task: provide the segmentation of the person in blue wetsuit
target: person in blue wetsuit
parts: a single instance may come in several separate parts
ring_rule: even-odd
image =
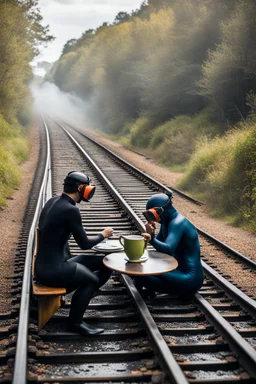
[[[200,257],[200,245],[196,228],[193,224],[176,210],[172,204],[172,194],[159,193],[154,195],[148,200],[144,214],[147,220],[146,227],[147,234],[144,234],[149,240],[153,247],[158,251],[171,255],[178,261],[178,265],[177,269],[170,272],[165,273],[161,275],[140,277],[136,278],[136,283],[138,287],[142,288],[143,286],[150,290],[163,293],[174,294],[186,298],[190,297],[199,290],[203,283],[204,275]],[[155,221],[161,224],[159,233],[156,236],[156,226]]]
[[[105,331],[83,322],[83,315],[89,302],[99,287],[106,283],[111,274],[111,270],[105,267],[102,261],[104,257],[82,254],[71,258],[68,242],[71,234],[82,250],[90,249],[94,246],[113,234],[113,228],[107,227],[100,233],[93,237],[88,238],[82,224],[81,214],[76,204],[82,201],[89,201],[95,192],[95,186],[91,185],[89,176],[79,172],[70,172],[64,180],[64,191],[62,195],[49,199],[42,210],[39,220],[39,246],[35,261],[35,275],[37,280],[44,285],[55,287],[65,287],[68,293],[75,291],[72,297],[69,318],[68,329],[85,335],[93,335]]]

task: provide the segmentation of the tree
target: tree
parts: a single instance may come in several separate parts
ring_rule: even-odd
[[[56,38],[49,34],[49,25],[43,26],[42,22],[43,18],[38,7],[39,0],[18,0],[17,3],[28,22],[26,32],[27,32],[26,39],[33,49],[34,55],[38,55],[39,51],[38,47],[42,44],[46,44],[50,42]]]
[[[77,39],[71,39],[67,41],[63,48],[61,55],[64,55],[69,52],[75,49],[75,45],[77,41]]]
[[[38,47],[40,43],[52,40],[52,36],[48,35],[48,28],[41,25],[42,18],[37,7],[38,2],[33,0],[29,1],[25,0],[21,1],[15,0],[8,1],[0,0],[0,97],[0,114],[9,122],[16,120],[20,110],[28,98],[30,94],[27,84],[32,77],[32,72],[30,63],[38,52]]]
[[[77,50],[78,49],[83,46],[88,46],[94,38],[95,32],[93,29],[88,29],[90,30],[86,30],[78,40],[77,38],[77,40],[73,47],[73,51]]]
[[[256,87],[256,42],[255,38],[256,34],[256,5],[254,1],[250,0],[241,0],[236,3],[235,9],[228,21],[222,24],[222,37],[221,42],[215,50],[210,51],[209,56],[203,67],[203,77],[199,84],[201,88],[201,95],[206,96],[217,105],[222,114],[232,119],[239,119],[247,114],[249,110],[246,100],[247,94]]]
[[[114,23],[117,24],[125,22],[129,20],[130,19],[130,15],[126,12],[119,12],[115,18]]]

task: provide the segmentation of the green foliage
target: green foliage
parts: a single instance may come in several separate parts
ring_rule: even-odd
[[[5,206],[6,204],[6,200],[5,202],[6,197],[7,197],[12,194],[13,189],[18,187],[21,179],[21,173],[19,168],[15,164],[10,156],[10,155],[6,149],[2,148],[2,144],[0,147],[0,206]]]
[[[246,103],[249,108],[249,118],[255,121],[256,117],[256,94],[251,91],[250,91],[247,96],[247,103]]]
[[[153,122],[148,118],[146,117],[140,117],[140,118],[133,122],[130,126],[130,144],[135,147],[144,148],[148,147],[149,144],[151,139],[151,132],[154,126]]]
[[[178,165],[184,165],[190,158],[196,147],[197,143],[200,138],[205,136],[209,137],[213,137],[221,132],[223,126],[213,119],[212,112],[207,109],[194,116],[179,116],[166,122],[163,124],[155,128],[152,134],[150,145],[154,151],[157,159],[164,164],[172,167]]]
[[[189,189],[195,193],[201,193],[201,194],[209,192],[207,183],[209,178],[218,170],[220,170],[220,175],[224,170],[227,166],[231,159],[230,158],[232,150],[233,144],[232,136],[233,135],[229,134],[229,141],[226,137],[224,138],[217,137],[216,139],[212,141],[206,138],[201,138],[197,145],[197,149],[191,158],[186,175],[181,181],[179,185],[183,187],[181,188]],[[214,192],[212,197],[216,196]]]
[[[42,20],[38,7],[38,0],[0,0],[0,111],[0,205],[5,205],[5,199],[19,183],[21,178],[21,172],[18,165],[28,157],[28,143],[23,135],[30,120],[30,111],[31,97],[28,84],[32,77],[32,72],[30,63],[38,52],[38,44],[47,42],[53,39],[48,33],[48,27],[41,24]]]
[[[76,56],[74,52],[69,52],[61,57],[61,58],[58,65],[54,65],[51,72],[50,73],[50,77],[52,73],[53,73],[55,84],[60,88],[64,90],[69,87],[66,86],[67,81],[65,75],[68,70],[70,66],[72,66],[76,59]],[[78,92],[79,94],[79,89]]]
[[[114,23],[117,24],[125,22],[129,20],[130,19],[130,15],[126,12],[119,12],[115,18],[115,19]]]
[[[0,206],[2,206],[6,205],[5,198],[9,196],[12,192],[13,189],[18,187],[21,179],[21,173],[18,167],[13,164],[12,160],[7,152],[7,151],[0,147]]]
[[[0,138],[2,142],[4,138],[5,139],[6,139],[10,137],[14,136],[14,133],[10,125],[5,121],[1,115],[0,116]]]
[[[28,83],[32,78],[32,72],[30,63],[38,52],[37,50],[38,44],[51,40],[53,38],[48,35],[48,28],[41,25],[42,18],[37,7],[39,1],[33,0],[24,0],[20,1],[0,1],[0,55],[1,59],[0,64],[0,113],[8,123],[17,118],[24,105],[30,97],[30,92],[28,88]]]
[[[240,216],[244,221],[249,222],[250,226],[256,231],[256,125],[254,124],[243,136],[242,140],[238,141],[235,151],[233,164],[229,171],[228,178],[236,187],[236,189],[239,195],[235,201],[239,209]],[[227,185],[227,179],[226,184]]]
[[[62,51],[62,55],[64,55],[69,52],[73,50],[74,50],[75,46],[75,45],[77,41],[76,39],[72,39],[68,40],[66,44],[64,46]]]
[[[256,32],[256,5],[254,1],[250,0],[242,0],[236,2],[236,8],[226,23],[223,23],[221,28],[222,34],[221,42],[216,49],[211,51],[208,58],[203,67],[203,77],[199,83],[201,90],[200,94],[207,97],[217,105],[221,113],[233,119],[239,120],[248,113],[248,108],[246,102],[246,96],[251,90],[255,90],[256,84],[256,42],[255,38]]]
[[[256,125],[245,124],[243,128],[230,132],[223,137],[219,137],[212,141],[206,140],[199,142],[197,150],[190,160],[188,171],[184,178],[179,183],[180,187],[191,191],[205,200],[209,206],[217,216],[228,215],[232,216],[234,220],[248,226],[248,222],[252,230],[256,231],[256,171]]]
[[[14,128],[3,119],[0,114],[0,206],[6,205],[5,198],[12,194],[12,190],[18,187],[22,176],[22,172],[20,171],[19,164],[28,158],[29,148],[28,142],[26,138],[22,135],[18,125]]]
[[[24,128],[29,126],[31,119],[33,106],[32,97],[28,97],[27,99],[22,106],[22,108],[18,111],[17,116],[17,118],[19,122]]]
[[[16,163],[19,164],[26,160],[27,160],[29,151],[29,144],[27,140],[23,137],[17,137],[13,139],[11,145],[12,152]]]

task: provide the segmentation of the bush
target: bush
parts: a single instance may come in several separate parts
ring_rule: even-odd
[[[199,137],[204,136],[213,137],[220,133],[223,128],[220,124],[215,122],[212,117],[212,113],[208,108],[202,112],[194,116],[187,116],[183,115],[172,119],[159,126],[153,131],[150,143],[151,148],[155,150],[155,154],[159,161],[168,166],[184,165],[190,158],[196,147]]]
[[[14,133],[11,128],[9,124],[5,121],[1,115],[0,113],[0,137],[1,141],[6,138],[11,137],[15,134]]]
[[[19,112],[18,115],[18,120],[22,126],[27,127],[31,121],[32,117],[32,107],[33,103],[32,100],[28,100],[22,107]]]
[[[177,134],[164,139],[164,142],[160,145],[158,147],[155,152],[156,158],[160,160],[160,162],[167,166],[174,167],[172,166],[182,165],[186,163],[189,159],[195,148],[195,143],[192,131],[188,130],[187,131],[179,132]]]
[[[179,183],[179,187],[191,192],[195,192],[195,195],[205,200],[214,213],[218,216],[227,215],[231,217],[233,222],[240,223],[256,231],[256,144],[256,126],[245,123],[243,127],[230,132],[221,138],[217,138],[212,141],[206,139],[201,142],[191,159],[187,173]]]
[[[29,151],[29,145],[28,141],[25,138],[19,137],[12,139],[13,154],[18,164],[19,164],[24,161],[27,160]]]
[[[130,129],[130,144],[135,147],[142,148],[147,148],[149,145],[151,139],[152,131],[152,130],[154,126],[154,122],[147,117],[141,117],[134,121],[136,122],[131,124]]]
[[[207,191],[207,178],[214,172],[218,169],[223,170],[225,166],[230,160],[230,148],[226,148],[228,143],[230,147],[231,142],[230,141],[226,144],[224,139],[219,137],[212,141],[210,141],[206,136],[198,141],[196,150],[190,160],[186,174],[180,182],[180,186],[185,189],[193,191],[195,193],[203,193]]]
[[[2,148],[0,148],[0,206],[4,206],[6,205],[6,201],[5,200],[7,196],[11,194],[13,189],[18,187],[20,182],[21,176],[20,170],[19,169],[12,160],[9,153],[5,150]]]
[[[22,174],[18,165],[23,161],[27,159],[29,151],[29,144],[27,140],[22,136],[21,129],[17,124],[17,122],[14,122],[14,127],[11,127],[0,115],[0,206],[6,206],[6,197],[12,194],[14,188],[18,187],[21,180],[21,176]]]
[[[242,140],[238,141],[235,149],[234,160],[230,167],[228,175],[227,182],[231,181],[236,188],[237,194],[237,198],[233,200],[239,205],[239,210],[240,214],[236,219],[248,222],[250,227],[256,231],[256,125],[253,125],[244,135]]]

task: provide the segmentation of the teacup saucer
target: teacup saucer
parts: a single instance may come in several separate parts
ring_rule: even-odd
[[[131,260],[127,257],[125,257],[125,260],[132,263],[137,263],[146,262],[144,261],[148,260],[148,256],[146,255],[142,256],[140,259],[136,260]]]

